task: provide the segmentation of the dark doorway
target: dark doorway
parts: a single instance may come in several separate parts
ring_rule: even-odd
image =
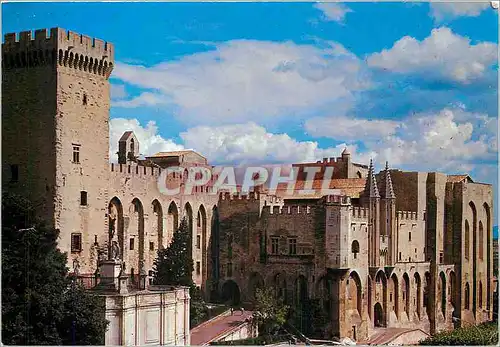
[[[228,280],[223,284],[222,289],[222,299],[225,304],[230,305],[232,306],[237,305],[240,303],[240,291],[238,286],[234,281],[230,280]]]
[[[380,303],[377,302],[374,307],[374,323],[375,327],[383,327],[385,326],[384,322],[383,309]]]

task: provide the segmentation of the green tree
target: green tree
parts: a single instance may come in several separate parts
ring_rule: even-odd
[[[202,322],[206,317],[208,313],[208,309],[200,289],[193,283],[192,275],[194,268],[192,256],[192,240],[186,219],[183,218],[178,229],[174,233],[172,241],[167,248],[158,250],[158,255],[154,262],[153,270],[154,272],[153,283],[159,285],[177,285],[190,287],[190,324],[191,328]]]
[[[5,193],[2,197],[2,343],[10,345],[36,345],[40,344],[57,345],[65,344],[88,345],[103,344],[108,322],[105,318],[102,299],[86,291],[78,285],[73,285],[68,273],[66,255],[57,249],[58,231],[37,220],[31,203],[23,198]]]
[[[183,218],[178,229],[174,232],[172,240],[168,247],[159,249],[157,257],[154,262],[153,269],[154,273],[153,280],[154,284],[163,285],[168,284],[172,285],[191,286],[193,285],[192,275],[194,268],[192,256],[192,239],[188,229],[187,220]]]
[[[255,322],[259,325],[259,331],[263,334],[271,334],[283,326],[286,321],[289,307],[283,304],[283,302],[275,297],[273,288],[256,288],[256,295],[254,313]]]
[[[450,331],[440,332],[420,342],[420,345],[431,345],[435,346],[446,345],[479,345],[486,346],[498,344],[498,324],[489,322],[476,326],[469,326],[460,328]]]

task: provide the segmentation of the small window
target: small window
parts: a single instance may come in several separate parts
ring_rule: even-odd
[[[130,152],[133,153],[134,153],[134,141],[133,137],[130,141]]]
[[[399,253],[399,258],[400,262],[402,258],[402,255],[400,251]]]
[[[134,240],[135,242],[134,238],[131,238],[130,241],[130,245],[129,249],[132,250],[134,250]]]
[[[390,294],[390,302],[392,302],[392,291]]]
[[[297,253],[297,239],[295,238],[290,238],[289,241],[289,254],[292,255],[296,255]]]
[[[227,277],[232,277],[232,267],[233,269],[232,263],[228,263],[227,266]]]
[[[19,178],[19,174],[18,165],[11,165],[11,182],[18,182]]]
[[[439,259],[440,264],[442,264],[444,261],[444,256],[443,252],[440,252]]]
[[[412,241],[412,236],[410,231],[409,234],[409,241]]]
[[[200,227],[201,227],[201,216],[200,212],[198,212],[197,219],[197,226]]]
[[[154,242],[150,242],[149,246],[150,244],[150,251],[154,251]]]
[[[196,263],[196,274],[199,275],[201,274],[201,264],[198,260]]]
[[[279,252],[279,238],[277,237],[272,237],[271,240],[271,253],[274,254],[278,254]]]
[[[88,203],[87,198],[88,200],[87,192],[85,191],[81,191],[80,198],[80,205],[83,206],[87,206]]]
[[[73,145],[73,163],[80,163],[80,146]]]
[[[357,259],[357,254],[359,253],[360,249],[359,244],[357,240],[354,240],[352,243],[351,247],[351,251],[353,254],[354,259]]]
[[[87,105],[87,96],[84,92],[83,96],[83,100],[82,101],[83,105]]]
[[[197,235],[196,240],[196,245],[197,249],[200,249],[201,247],[201,236],[199,235]]]
[[[82,251],[82,234],[80,233],[75,233],[71,234],[71,252],[73,253],[77,253]]]

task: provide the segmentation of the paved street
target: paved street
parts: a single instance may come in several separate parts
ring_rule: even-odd
[[[207,344],[211,341],[220,336],[230,331],[235,328],[242,323],[247,319],[252,317],[253,311],[244,311],[243,313],[239,311],[235,311],[233,315],[219,316],[198,326],[191,330],[191,345],[203,345]]]

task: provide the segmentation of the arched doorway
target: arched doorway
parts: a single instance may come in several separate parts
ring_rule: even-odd
[[[172,201],[169,206],[168,209],[168,217],[169,221],[168,226],[168,239],[169,237],[168,243],[169,243],[171,239],[173,234],[178,228],[179,218],[179,214],[178,209],[176,204]]]
[[[155,222],[156,226],[155,227],[157,234],[158,239],[157,240],[157,248],[158,250],[164,248],[163,222],[163,209],[160,202],[159,201],[155,199],[152,204],[153,209],[153,213],[155,217]],[[150,249],[150,251],[155,251],[154,247],[153,249]]]
[[[374,323],[375,327],[383,327],[385,326],[385,322],[384,317],[382,305],[378,302],[377,302],[374,307]]]
[[[478,225],[477,210],[475,205],[473,201],[469,201],[469,205],[472,215],[472,258],[473,266],[472,277],[473,281],[472,286],[472,310],[475,318],[477,307],[477,285],[476,281],[477,275],[477,264],[478,260],[477,247],[477,233]]]
[[[362,296],[362,292],[361,281],[358,274],[354,271],[350,274],[347,285],[348,295],[348,301],[347,308],[350,310],[356,310],[361,317],[362,307],[362,301],[361,303]]]
[[[489,313],[492,309],[491,304],[492,291],[491,286],[492,279],[491,278],[491,273],[492,269],[491,268],[492,264],[490,250],[491,252],[492,242],[491,238],[492,236],[491,230],[492,232],[490,209],[489,205],[484,202],[483,207],[486,217],[486,252],[487,270],[486,277],[487,275],[486,282],[486,309]]]
[[[262,277],[259,273],[255,272],[253,273],[252,273],[249,279],[249,288],[248,286],[249,291],[248,295],[250,300],[254,301],[256,298],[257,289],[260,288],[260,289],[264,288],[264,281]]]
[[[446,319],[446,307],[447,303],[446,292],[446,278],[444,272],[440,272],[439,278],[440,276],[439,288],[441,296],[441,314],[442,312],[444,318]]]
[[[198,212],[197,220],[197,245],[201,250],[201,275],[204,287],[204,281],[207,277],[207,219],[207,215],[204,206],[200,205]],[[200,241],[198,238],[201,234]]]
[[[399,319],[400,318],[399,309],[399,282],[397,277],[394,273],[390,278],[390,290],[389,288],[390,296],[389,301],[390,305],[392,302],[392,309],[395,313],[397,318]]]
[[[284,274],[279,273],[275,275],[274,280],[275,296],[277,300],[286,303],[287,299],[287,292],[286,290],[287,286],[286,282],[286,278]]]
[[[238,285],[232,280],[228,280],[223,284],[221,298],[223,302],[227,305],[231,305],[232,306],[237,305],[241,302],[240,295],[240,291]]]
[[[133,275],[131,274],[133,284],[138,282],[142,271],[146,271],[145,256],[145,241],[144,218],[144,209],[142,203],[138,198],[134,198],[131,205],[131,209],[129,213],[132,218],[133,222],[131,220],[132,232],[130,236],[138,235],[138,246],[135,245],[135,238],[131,237],[129,245],[129,251],[128,264],[134,264],[134,259],[138,260],[136,264],[137,268],[137,273]],[[136,224],[136,230],[133,225],[134,221]]]
[[[217,290],[220,277],[220,270],[219,251],[220,245],[219,218],[218,213],[217,206],[213,206],[212,210],[211,225],[211,230],[209,238],[207,250],[211,251],[210,252],[210,256],[207,258],[210,259],[209,268],[206,272],[210,271],[212,279],[211,284],[212,282],[212,298],[215,298],[217,294]]]
[[[409,277],[407,273],[404,273],[403,277],[402,286],[403,304],[404,302],[403,310],[408,316],[409,319],[410,317],[410,284]]]
[[[421,298],[421,281],[420,276],[418,272],[415,272],[414,277],[415,284],[415,288],[416,292],[415,291],[416,299],[416,312],[419,319],[421,319],[421,305],[422,307]]]

